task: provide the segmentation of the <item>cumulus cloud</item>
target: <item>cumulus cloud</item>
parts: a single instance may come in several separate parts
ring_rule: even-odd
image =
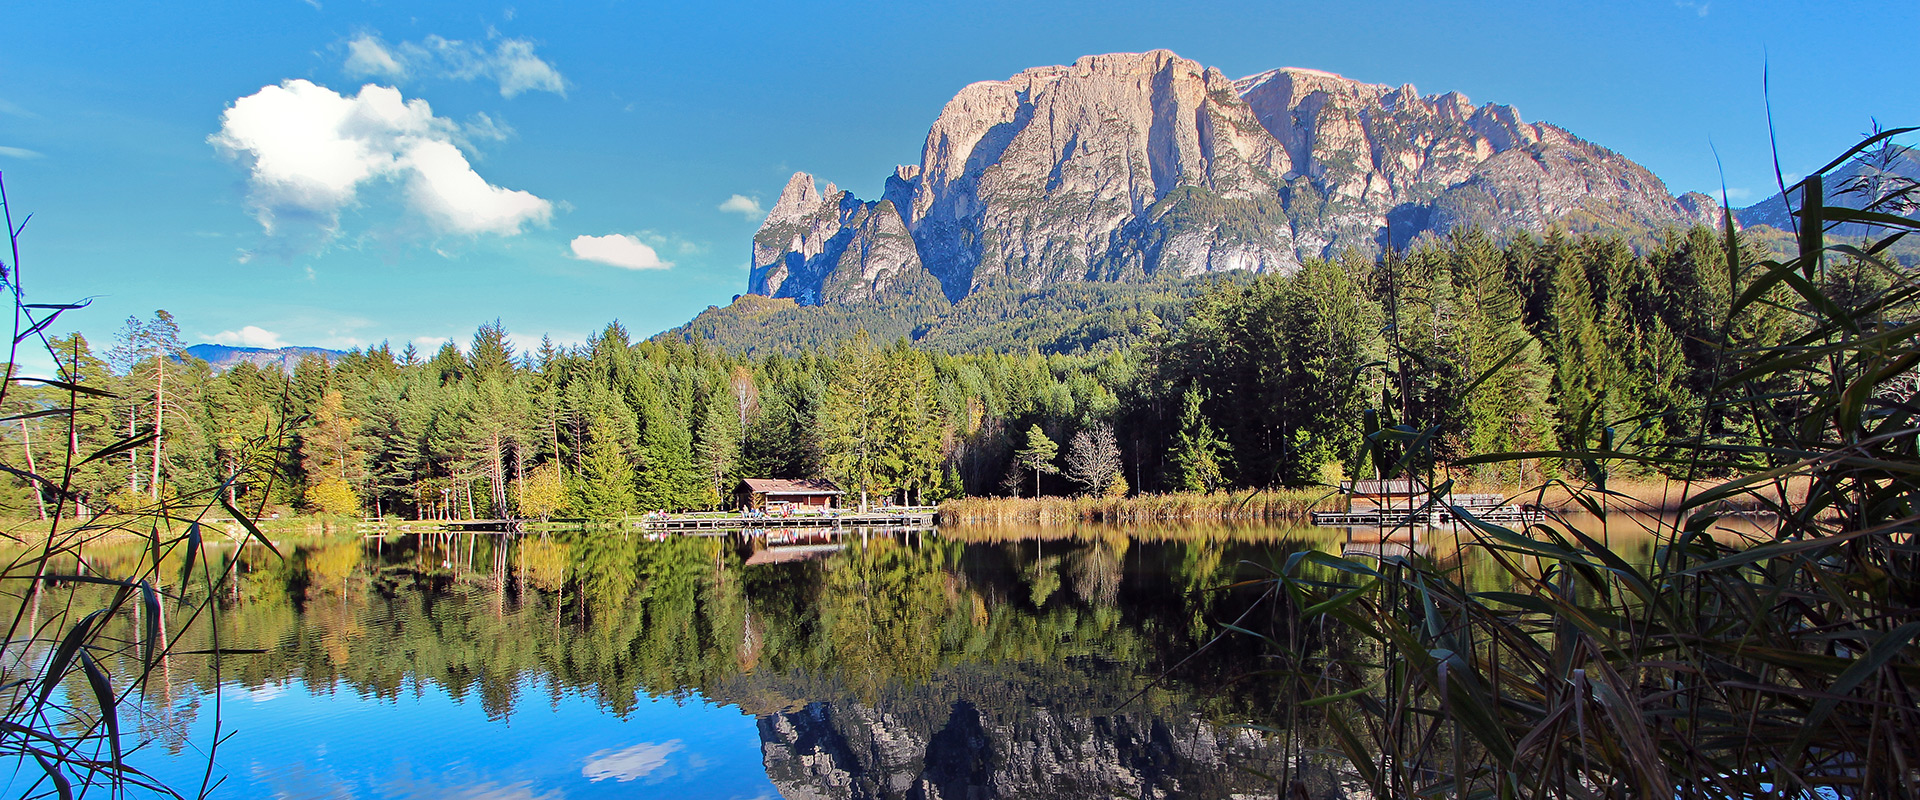
[[[483,79],[496,83],[502,96],[510,98],[529,91],[544,91],[565,96],[565,80],[558,70],[536,54],[533,42],[524,39],[496,38],[490,44],[462,41],[431,35],[422,40],[389,45],[374,33],[360,33],[346,43],[347,57],[343,67],[353,76],[401,80],[420,77],[430,77],[469,81]]]
[[[738,194],[734,194],[717,207],[719,211],[730,213],[738,213],[750,220],[757,220],[765,217],[766,212],[757,199]]]
[[[669,756],[684,748],[681,740],[676,739],[661,743],[643,743],[617,750],[600,750],[588,757],[582,769],[583,776],[594,782],[611,778],[621,782],[627,782],[646,776],[666,765]]]
[[[590,261],[633,270],[664,269],[671,266],[671,262],[662,261],[655,249],[634,236],[622,234],[613,234],[604,236],[577,236],[571,243],[572,258]]]
[[[43,154],[33,150],[22,148],[6,146],[0,146],[0,156],[4,156],[17,159],[26,160],[41,158]]]
[[[462,128],[450,120],[434,116],[424,99],[405,100],[397,89],[369,84],[350,97],[298,78],[236,100],[222,116],[222,127],[208,142],[246,164],[250,171],[250,203],[267,234],[311,238],[314,246],[326,244],[338,231],[340,210],[354,203],[361,189],[374,182],[393,181],[403,185],[406,203],[444,233],[514,235],[527,225],[548,222],[553,204],[528,192],[493,186],[476,173],[455,142],[462,141]]]
[[[223,331],[208,338],[217,344],[232,346],[274,349],[286,346],[279,334],[249,324],[236,331]]]

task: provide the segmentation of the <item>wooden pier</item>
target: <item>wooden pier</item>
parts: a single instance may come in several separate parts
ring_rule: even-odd
[[[691,532],[734,532],[746,530],[806,528],[910,528],[933,527],[936,511],[931,507],[914,507],[863,512],[851,511],[835,514],[758,515],[659,515],[631,521],[632,526],[649,531]]]
[[[865,529],[911,529],[933,528],[937,510],[933,507],[902,507],[871,510],[867,512],[849,511],[834,513],[797,513],[792,515],[719,513],[655,514],[611,520],[552,520],[548,521],[513,519],[429,520],[365,520],[355,525],[365,535],[436,533],[519,533],[581,528],[643,531],[651,535],[679,534],[698,535],[753,534],[773,530],[807,529],[823,531]]]
[[[1543,521],[1546,514],[1542,511],[1518,505],[1503,505],[1474,507],[1458,505],[1431,505],[1409,509],[1374,508],[1332,512],[1315,512],[1311,514],[1313,524],[1323,526],[1350,527],[1406,527],[1415,526],[1440,527],[1460,521],[1466,514],[1480,520],[1502,523],[1529,523]]]

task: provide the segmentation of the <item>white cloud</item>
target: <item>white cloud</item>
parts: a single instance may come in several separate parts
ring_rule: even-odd
[[[405,100],[397,89],[369,84],[351,98],[305,80],[286,81],[237,100],[223,115],[221,131],[209,137],[209,143],[249,165],[252,208],[267,234],[309,238],[313,246],[325,245],[338,231],[340,210],[354,203],[361,188],[379,178],[402,182],[409,207],[428,218],[442,233],[514,235],[527,225],[548,222],[553,204],[528,192],[492,186],[477,174],[455,143],[462,135],[458,124],[435,115],[424,99]]]
[[[501,42],[497,45],[491,62],[502,96],[510,98],[527,91],[546,91],[564,95],[564,80],[557,70],[534,54],[532,42],[524,40],[509,40]]]
[[[256,688],[250,688],[243,686],[237,687],[240,698],[255,703],[267,702],[286,694],[287,686],[283,684],[274,684],[268,683]]]
[[[671,262],[662,261],[654,248],[635,237],[623,234],[613,234],[604,236],[579,236],[571,241],[572,258],[601,263],[622,268],[638,270],[651,269],[664,269],[671,266]]]
[[[475,112],[461,128],[462,137],[466,142],[479,141],[504,141],[515,134],[514,129],[506,123],[482,112]]]
[[[738,213],[751,220],[761,219],[765,217],[766,211],[757,199],[737,194],[733,194],[717,207],[719,211],[730,213]]]
[[[397,79],[406,77],[408,71],[381,40],[371,35],[362,33],[347,43],[348,55],[345,66],[348,73],[357,77],[381,77]]]
[[[0,155],[17,159],[26,160],[37,159],[43,157],[43,154],[33,150],[22,148],[6,146],[0,146]]]
[[[1753,196],[1752,190],[1745,188],[1726,188],[1724,191],[1727,198],[1731,201],[1744,201]]]
[[[428,359],[444,345],[453,341],[450,337],[442,336],[422,335],[408,339],[407,343],[413,345],[422,360]],[[403,345],[400,349],[404,349]]]
[[[675,739],[662,743],[643,743],[618,750],[599,750],[586,759],[582,771],[583,776],[594,782],[611,778],[621,782],[628,782],[645,776],[666,765],[668,756],[683,749],[682,740]]]
[[[232,346],[273,349],[285,346],[279,334],[249,324],[236,331],[223,331],[209,337],[213,343]]]
[[[398,80],[413,77],[434,77],[468,81],[486,78],[496,83],[502,96],[510,98],[529,91],[545,91],[565,96],[565,79],[557,69],[537,55],[533,41],[513,38],[494,39],[490,51],[487,45],[431,35],[419,41],[389,45],[373,33],[360,33],[346,43],[347,57],[343,66],[349,74],[358,77],[380,77]]]

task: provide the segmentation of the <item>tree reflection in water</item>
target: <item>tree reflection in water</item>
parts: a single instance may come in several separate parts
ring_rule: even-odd
[[[254,549],[220,555],[241,579],[219,623],[222,646],[265,650],[227,661],[225,677],[255,689],[299,676],[310,687],[348,687],[361,694],[393,699],[421,682],[479,702],[493,720],[510,720],[531,692],[590,695],[607,714],[625,716],[647,697],[699,697],[755,714],[767,773],[787,797],[1221,796],[1277,793],[1270,776],[1303,776],[1311,796],[1344,796],[1336,773],[1312,753],[1324,744],[1311,717],[1264,675],[1269,644],[1251,636],[1216,637],[1224,620],[1306,649],[1342,646],[1287,627],[1288,611],[1251,582],[1299,549],[1339,550],[1339,537],[1321,531],[1207,528],[1133,529],[1087,527],[848,537],[841,548],[814,547],[790,559],[749,559],[765,544],[734,538],[675,537],[658,542],[614,531],[576,531],[538,535],[461,534],[339,540],[291,548],[284,560]],[[206,664],[183,663],[172,673],[182,698],[210,689]],[[99,554],[96,569],[113,570],[112,554]],[[1293,711],[1294,732],[1276,727]]]

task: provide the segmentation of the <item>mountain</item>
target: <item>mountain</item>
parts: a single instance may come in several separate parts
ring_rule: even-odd
[[[291,346],[271,349],[248,347],[236,347],[211,343],[191,345],[185,349],[186,354],[207,362],[215,372],[221,372],[240,362],[248,362],[260,367],[272,367],[290,373],[300,360],[309,356],[316,356],[331,362],[347,354],[343,351],[312,347]]]
[[[1876,210],[1911,216],[1920,210],[1920,152],[1911,147],[1888,144],[1853,159],[1828,173],[1824,182],[1825,201],[1828,205],[1860,208],[1892,195],[1901,196],[1880,204]],[[1744,227],[1768,226],[1783,230],[1795,230],[1787,201],[1791,197],[1793,210],[1800,208],[1800,191],[1793,188],[1735,212],[1736,220]],[[1876,232],[1858,224],[1849,223],[1838,227],[1834,232],[1838,235],[1855,237]],[[1885,235],[1885,230],[1878,230],[1877,235]]]
[[[753,241],[749,292],[811,305],[856,305],[889,297],[914,302],[938,293],[953,303],[985,289],[1037,290],[1082,281],[1136,282],[1224,271],[1288,272],[1306,258],[1405,244],[1418,236],[1472,224],[1496,232],[1561,224],[1572,230],[1641,231],[1715,220],[1718,206],[1702,194],[1675,199],[1648,169],[1551,124],[1526,122],[1508,105],[1474,105],[1460,93],[1423,96],[1413,88],[1368,84],[1309,69],[1278,69],[1235,80],[1213,68],[1160,51],[1082,57],[1071,65],[1031,68],[1007,80],[972,83],[949,101],[929,130],[919,164],[898,167],[878,200],[863,200],[803,172],[793,175]]]

